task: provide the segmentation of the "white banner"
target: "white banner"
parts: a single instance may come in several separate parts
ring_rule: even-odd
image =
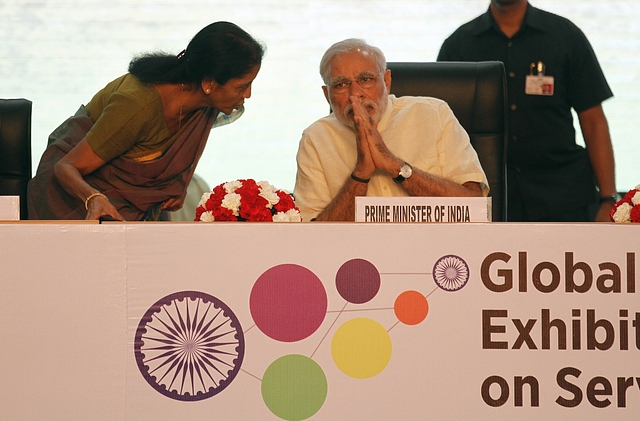
[[[20,219],[20,196],[0,196],[0,220],[11,220],[15,221]]]
[[[113,224],[0,224],[0,333],[1,408],[4,420],[161,420],[208,419],[247,420],[480,420],[530,419],[631,420],[640,413],[640,305],[637,276],[639,224],[383,224],[169,223]]]
[[[491,206],[492,202],[490,197],[398,197],[356,196],[355,201],[355,222],[362,222],[436,223],[446,222],[491,222]]]

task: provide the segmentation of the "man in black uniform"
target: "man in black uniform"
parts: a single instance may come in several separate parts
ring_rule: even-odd
[[[609,213],[616,199],[614,159],[608,125],[601,103],[613,95],[604,76],[591,45],[581,30],[567,19],[533,7],[525,0],[491,0],[488,11],[457,29],[443,44],[437,61],[503,61],[507,75],[508,105],[508,221],[583,221],[594,220],[588,210],[596,208],[595,221],[609,221]],[[577,111],[586,149],[576,144],[571,108]]]

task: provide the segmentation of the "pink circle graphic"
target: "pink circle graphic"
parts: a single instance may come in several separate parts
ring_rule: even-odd
[[[250,310],[254,321],[259,329],[266,335],[272,339],[283,342],[295,342],[306,338],[317,330],[325,318],[327,309],[327,297],[325,289],[319,278],[311,271],[301,266],[293,264],[282,264],[271,268],[266,271],[258,278],[253,287],[250,296]]]
[[[362,304],[368,302],[376,296],[379,290],[381,282],[380,274],[375,266],[369,261],[362,259],[353,259],[344,263],[339,269],[336,275],[336,288],[341,297],[350,303],[357,304]]]

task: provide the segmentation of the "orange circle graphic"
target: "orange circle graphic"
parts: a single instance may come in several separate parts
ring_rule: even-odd
[[[426,317],[428,313],[428,303],[426,297],[417,291],[410,290],[402,293],[396,298],[394,305],[394,311],[399,321],[407,325],[415,325],[421,323]]]

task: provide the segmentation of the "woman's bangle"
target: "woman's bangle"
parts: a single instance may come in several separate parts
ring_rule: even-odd
[[[351,177],[354,181],[362,183],[369,183],[370,179],[363,179],[356,176],[352,173],[351,172]]]
[[[85,209],[88,210],[88,206],[90,201],[94,198],[100,196],[108,200],[107,196],[102,193],[98,192],[97,192],[88,196],[85,200]]]

